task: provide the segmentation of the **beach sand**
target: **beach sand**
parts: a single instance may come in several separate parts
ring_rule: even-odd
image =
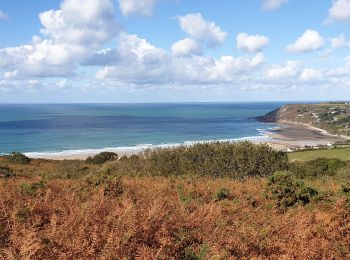
[[[333,144],[336,142],[347,140],[350,138],[339,136],[335,136],[328,133],[324,130],[305,125],[284,125],[279,128],[266,133],[266,135],[259,138],[252,139],[251,141],[256,144],[266,144],[277,150],[282,150],[302,148],[306,146],[313,146]],[[93,156],[102,151],[86,151],[84,152],[73,152],[69,153],[65,152],[61,153],[30,155],[31,158],[35,158],[59,160],[84,160],[90,156]],[[139,154],[146,149],[141,147],[140,148],[136,147],[132,149],[123,149],[119,148],[113,149],[105,149],[108,151],[117,153],[120,157],[125,155],[129,156],[133,154]]]

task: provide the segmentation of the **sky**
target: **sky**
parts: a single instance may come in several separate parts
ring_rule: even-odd
[[[75,103],[190,102],[296,101],[327,100],[349,100],[350,94],[350,0],[146,0],[54,0],[48,1],[26,0],[1,0],[0,8],[0,103]]]

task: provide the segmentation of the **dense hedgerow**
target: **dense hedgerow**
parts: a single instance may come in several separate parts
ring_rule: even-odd
[[[347,164],[348,163],[338,159],[320,158],[317,159],[305,162],[296,162],[290,163],[289,168],[290,171],[297,176],[301,178],[312,177],[328,176],[335,175],[340,169],[344,168]]]
[[[146,153],[146,157],[149,162],[150,171],[159,175],[167,176],[172,175],[181,175],[190,173],[202,176],[242,178],[252,176],[266,176],[278,170],[286,169],[288,164],[288,159],[286,153],[274,150],[268,146],[263,144],[259,145],[255,145],[250,142],[230,143],[229,142],[223,143],[212,143],[198,144],[188,147],[181,147],[177,148],[152,150]]]

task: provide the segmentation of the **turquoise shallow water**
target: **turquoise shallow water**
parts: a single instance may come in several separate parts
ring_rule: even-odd
[[[270,103],[228,103],[138,104],[72,104],[10,105],[4,104],[0,105],[0,153],[8,153],[13,151],[45,153],[71,151],[82,151],[90,149],[98,150],[109,147],[116,148],[130,148],[148,145],[180,144],[193,141],[216,140],[251,138],[262,136],[267,129],[273,127],[272,125],[260,123],[252,118],[266,113],[281,106],[281,103],[274,102]]]

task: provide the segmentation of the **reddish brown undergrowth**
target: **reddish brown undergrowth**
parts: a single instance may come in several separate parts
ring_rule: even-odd
[[[234,181],[227,179],[215,179],[184,177],[122,177],[118,193],[105,193],[105,186],[90,187],[81,179],[51,179],[41,183],[41,177],[18,177],[0,180],[0,258],[7,259],[190,259],[340,259],[349,258],[350,232],[350,211],[341,195],[336,197],[333,202],[317,202],[304,206],[296,206],[284,211],[277,210],[272,202],[265,197],[266,180],[250,178],[244,181]],[[216,194],[222,187],[229,191],[228,196],[218,199]]]

